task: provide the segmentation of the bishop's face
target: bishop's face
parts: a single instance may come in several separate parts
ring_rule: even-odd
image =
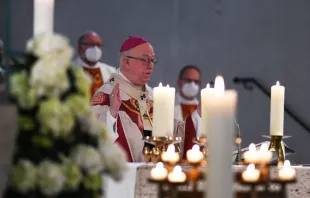
[[[128,72],[129,80],[136,85],[145,85],[150,79],[152,75],[154,69],[154,65],[155,65],[157,61],[153,48],[149,43],[145,43],[145,44],[140,45],[130,50],[126,55],[124,60],[123,60]]]

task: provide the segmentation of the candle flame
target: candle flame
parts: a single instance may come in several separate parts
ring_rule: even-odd
[[[208,83],[207,82],[206,88],[209,89],[210,88],[210,84]]]
[[[256,150],[255,144],[253,143],[251,143],[249,147],[249,151],[251,152],[255,152]]]
[[[284,168],[290,168],[291,164],[290,166],[290,161],[289,160],[285,160],[284,163],[283,169]]]
[[[160,87],[162,87],[162,83],[160,81],[159,86]]]
[[[276,86],[280,86],[280,84],[278,80],[276,83]]]
[[[255,170],[255,165],[254,164],[250,164],[247,168],[247,171],[251,172]]]
[[[219,95],[223,95],[225,91],[225,85],[224,80],[222,76],[217,76],[215,80],[215,82],[214,89],[216,90],[216,94]]]
[[[199,152],[200,150],[200,148],[196,143],[192,148],[193,151]]]
[[[174,153],[175,151],[175,146],[172,144],[170,144],[167,149],[167,153]]]
[[[268,149],[267,144],[262,144],[260,148],[260,151],[264,152],[268,151]]]
[[[182,172],[182,168],[178,165],[176,166],[175,167],[173,170],[174,173],[181,173]]]
[[[164,166],[162,162],[158,162],[156,165],[156,168],[158,168],[162,169]]]

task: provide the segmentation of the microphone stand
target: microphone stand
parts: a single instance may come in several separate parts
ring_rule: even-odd
[[[238,146],[237,158],[237,162],[240,162],[241,160],[241,139],[242,141],[241,137],[241,133],[239,125],[236,120],[234,116],[233,119],[238,129],[238,133],[236,138],[236,142]]]

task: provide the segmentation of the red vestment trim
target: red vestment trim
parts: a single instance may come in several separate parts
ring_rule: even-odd
[[[194,144],[193,141],[193,140],[196,136],[195,128],[193,123],[192,118],[191,116],[188,116],[185,121],[185,129],[184,146],[183,158],[186,159],[186,152],[192,148]]]
[[[127,161],[129,162],[133,162],[133,160],[128,143],[128,142],[125,135],[121,121],[120,117],[118,115],[117,122],[117,131],[119,136],[115,142],[117,143],[124,149],[127,156]]]

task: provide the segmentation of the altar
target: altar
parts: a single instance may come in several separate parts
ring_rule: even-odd
[[[109,178],[104,176],[104,184],[105,198],[119,198],[117,197],[126,198],[157,198],[157,186],[148,182],[150,171],[155,165],[149,164],[149,165],[142,163],[129,163],[128,166],[129,168],[123,179],[120,183],[115,182]],[[287,188],[288,198],[303,198],[310,197],[310,167],[295,166],[296,171],[297,175],[297,183],[288,185]],[[204,182],[199,182],[198,189],[202,191],[204,187]],[[246,167],[238,166],[233,166],[233,170],[236,171]],[[190,186],[183,185],[181,190],[190,190]],[[271,170],[271,176],[275,173],[274,169]],[[239,186],[235,184],[234,188],[239,188]],[[185,169],[187,167],[181,167]]]

